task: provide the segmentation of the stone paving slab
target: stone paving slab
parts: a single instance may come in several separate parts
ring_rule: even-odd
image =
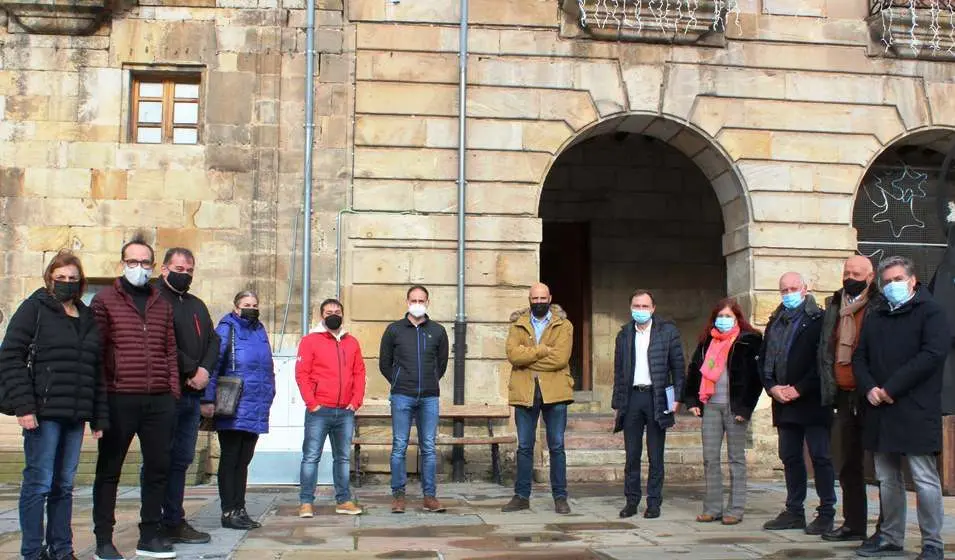
[[[571,488],[572,515],[557,515],[546,487],[535,487],[529,511],[505,514],[499,509],[510,497],[512,489],[488,483],[449,484],[439,487],[439,497],[450,509],[442,515],[420,510],[420,496],[408,495],[408,513],[390,514],[390,489],[386,486],[363,486],[357,493],[368,514],[355,517],[335,515],[330,487],[320,489],[314,519],[297,518],[297,488],[251,488],[246,507],[264,526],[251,532],[222,529],[216,487],[189,488],[185,508],[195,526],[212,534],[211,544],[176,547],[180,559],[191,560],[209,559],[264,560],[428,558],[451,560],[534,558],[553,560],[669,559],[712,560],[757,558],[766,560],[855,558],[852,544],[828,543],[799,531],[767,532],[760,527],[781,509],[785,494],[783,483],[752,483],[744,522],[734,527],[695,523],[703,491],[699,485],[666,487],[662,518],[650,520],[637,516],[623,521],[616,515],[623,503],[622,488],[605,484],[576,485]],[[115,543],[131,558],[138,536],[139,492],[125,487],[119,494]],[[18,558],[17,487],[0,487],[0,560]],[[92,558],[91,498],[88,487],[77,489],[74,505],[74,537],[79,559]],[[945,536],[948,556],[955,560],[955,498],[946,498]],[[913,494],[909,495],[907,546],[909,559],[915,556],[919,541]],[[877,493],[872,491],[869,509],[872,525],[878,513]]]

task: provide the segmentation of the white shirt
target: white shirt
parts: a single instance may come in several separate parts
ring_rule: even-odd
[[[648,352],[650,341],[650,336],[652,325],[652,319],[646,324],[644,330],[635,325],[635,366],[633,382],[633,386],[642,385],[651,385],[651,380],[648,356]]]

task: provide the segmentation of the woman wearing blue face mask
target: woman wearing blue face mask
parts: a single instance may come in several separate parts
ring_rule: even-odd
[[[699,522],[721,521],[725,525],[736,525],[743,519],[746,491],[746,473],[745,446],[749,419],[763,389],[758,371],[757,358],[763,337],[745,318],[739,305],[734,299],[722,299],[713,309],[688,368],[684,393],[684,402],[691,413],[698,417],[703,415],[702,436],[706,490],[702,513],[695,519]],[[731,474],[730,503],[724,509],[720,456],[724,433],[726,437]]]

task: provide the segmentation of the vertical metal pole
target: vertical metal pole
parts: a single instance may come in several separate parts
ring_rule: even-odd
[[[457,289],[457,311],[454,327],[454,404],[463,405],[465,400],[465,370],[467,346],[466,341],[465,276],[466,173],[466,104],[468,37],[468,0],[460,0],[459,49],[459,103],[458,118],[459,122],[458,155],[458,229],[457,258],[458,262]],[[456,444],[451,452],[453,465],[452,480],[456,482],[464,481],[464,447]],[[459,437],[464,435],[464,419],[455,419],[454,424],[454,436]]]
[[[302,299],[301,327],[303,337],[309,332],[310,322],[311,244],[312,218],[312,158],[314,139],[314,98],[315,54],[314,41],[315,19],[315,0],[307,0],[306,6],[307,16],[306,38],[305,107],[305,143],[304,166],[303,220]]]

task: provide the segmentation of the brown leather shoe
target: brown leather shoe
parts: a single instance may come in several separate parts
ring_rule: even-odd
[[[555,513],[560,514],[571,514],[571,509],[568,503],[567,498],[555,498]]]
[[[392,507],[391,511],[396,514],[405,513],[406,501],[404,495],[398,495],[393,497]]]
[[[723,516],[722,521],[722,525],[734,525],[738,524],[742,521],[742,517],[728,516]]]
[[[716,516],[708,514],[701,514],[696,517],[696,522],[703,523],[709,523],[719,521],[723,518],[720,516]]]
[[[511,498],[511,499],[508,503],[503,506],[501,510],[503,512],[514,512],[519,511],[526,510],[530,509],[529,500],[516,495]]]
[[[446,508],[442,506],[436,497],[430,496],[425,496],[423,500],[423,506],[424,510],[429,512],[436,513],[442,513],[446,511]]]

